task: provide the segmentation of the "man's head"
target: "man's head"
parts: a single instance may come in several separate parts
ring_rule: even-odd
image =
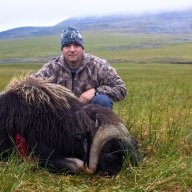
[[[82,60],[84,51],[83,43],[83,39],[81,34],[79,30],[77,28],[73,27],[67,27],[67,28],[63,30],[63,32],[61,36],[61,50],[65,59],[65,60],[70,68],[75,68],[79,67],[80,64]]]
[[[80,45],[84,50],[84,43],[82,35],[79,30],[75,27],[68,27],[64,29],[61,35],[61,49],[65,46],[70,45],[68,44],[73,44]]]

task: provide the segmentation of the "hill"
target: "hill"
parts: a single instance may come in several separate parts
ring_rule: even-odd
[[[60,33],[64,27],[70,25],[77,26],[81,30],[107,30],[129,32],[153,33],[162,33],[160,34],[169,33],[179,34],[184,33],[184,34],[188,33],[192,33],[192,10],[187,10],[185,11],[169,12],[165,12],[157,14],[146,14],[138,16],[134,15],[114,15],[99,17],[70,18],[59,23],[53,26],[47,27],[21,27],[8,30],[0,32],[0,39],[7,38],[25,37],[34,36],[40,36],[53,34]]]

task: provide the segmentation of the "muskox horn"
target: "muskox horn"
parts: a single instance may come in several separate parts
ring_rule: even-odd
[[[104,144],[108,142],[110,140],[114,138],[123,140],[126,142],[131,143],[131,138],[127,129],[122,123],[119,123],[119,125],[109,125],[101,126],[96,133],[93,139],[90,150],[89,165],[85,170],[86,173],[89,174],[94,174],[97,168],[97,166],[99,159],[99,155]]]

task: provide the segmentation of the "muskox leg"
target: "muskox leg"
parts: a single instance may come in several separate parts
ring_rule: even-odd
[[[53,149],[42,143],[37,143],[33,150],[33,154],[39,165],[48,169],[49,171],[59,173],[63,172],[68,173],[78,173],[85,172],[85,170],[84,161],[81,160],[77,158],[65,158],[59,153]]]
[[[62,158],[64,159],[60,158],[62,159],[57,159],[51,160],[47,162],[47,167],[53,171],[60,172],[62,172],[74,174],[85,172],[85,168],[84,163],[82,160],[75,158]]]

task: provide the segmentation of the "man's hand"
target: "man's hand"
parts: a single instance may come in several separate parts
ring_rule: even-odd
[[[80,95],[79,100],[83,103],[89,103],[95,95],[96,90],[93,88],[90,89],[84,92]]]

